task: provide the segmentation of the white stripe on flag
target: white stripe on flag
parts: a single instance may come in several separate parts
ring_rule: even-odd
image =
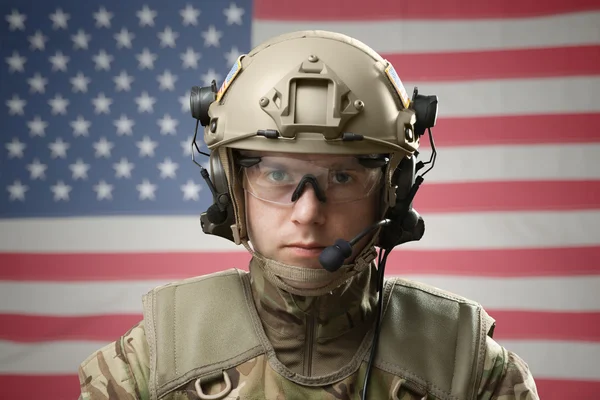
[[[0,221],[0,252],[44,252],[51,253],[74,252],[118,252],[205,251],[246,251],[243,247],[218,237],[203,234],[196,216],[186,216],[156,217],[152,216],[45,219],[19,219]],[[437,249],[481,249],[540,248],[600,245],[600,210],[595,210],[578,211],[492,212],[437,214],[426,215],[426,232],[421,241],[404,244],[403,248],[420,250]]]
[[[536,379],[541,378],[555,378],[600,380],[600,344],[580,342],[507,341],[500,343],[508,349],[514,351],[529,364]],[[29,344],[19,344],[0,340],[0,374],[75,374],[80,363],[108,343],[101,342],[69,342],[56,342]]]
[[[430,20],[404,21],[400,20],[348,21],[274,21],[256,20],[253,24],[251,45],[255,46],[273,36],[293,31],[308,30],[328,30],[343,33],[362,41],[379,52],[388,53],[419,53],[532,48],[594,44],[600,43],[600,12],[582,12],[532,18],[461,20]]]
[[[500,344],[521,357],[528,365],[535,379],[541,378],[552,379],[600,380],[600,344],[594,343],[553,341],[503,340]]]
[[[481,303],[485,309],[551,311],[600,311],[600,276],[579,277],[493,278],[404,275],[406,278],[431,284],[440,288]],[[44,283],[34,282],[17,283],[11,282],[0,282],[0,313],[57,316],[85,316],[101,314],[142,314],[142,294],[168,281],[139,281],[127,282],[105,282]]]
[[[505,116],[518,115],[543,114],[555,113],[564,114],[600,111],[600,76],[578,76],[576,77],[512,79],[445,82],[403,82],[408,91],[412,92],[413,87],[417,86],[420,94],[437,95],[440,102],[438,114],[439,119],[451,117]],[[567,116],[565,120],[565,128],[569,125]]]
[[[523,146],[517,144],[509,145],[454,147],[439,148],[435,167],[426,175],[425,184],[435,183],[507,181],[529,181],[596,180],[600,179],[600,144],[551,144],[529,145]],[[420,152],[419,159],[423,161],[430,160],[431,148],[425,148]],[[428,138],[424,137],[422,142],[428,142]],[[439,131],[439,135],[444,135],[444,131]],[[437,132],[433,131],[434,140]]]

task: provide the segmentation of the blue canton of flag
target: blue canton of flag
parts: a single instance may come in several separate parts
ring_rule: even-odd
[[[66,0],[60,3],[4,1],[0,8],[4,20],[0,27],[2,37],[0,79],[2,133],[0,155],[0,215],[4,218],[15,217],[166,214],[196,214],[210,205],[212,199],[196,167],[191,160],[191,142],[195,123],[189,111],[189,92],[191,87],[209,85],[214,78],[219,86],[239,55],[250,50],[251,24],[251,2],[243,0],[234,2],[194,2],[174,0],[169,2],[109,1],[91,3]]]

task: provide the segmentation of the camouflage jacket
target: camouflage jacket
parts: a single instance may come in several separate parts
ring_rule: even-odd
[[[376,298],[374,270],[367,271],[323,299],[292,296],[274,287],[252,265],[250,274],[231,271],[168,285],[166,292],[173,289],[173,295],[158,301],[154,291],[146,299],[145,318],[118,339],[89,356],[79,367],[81,393],[80,400],[135,399],[157,399],[174,400],[218,398],[233,399],[360,399],[372,335]],[[484,327],[480,340],[479,368],[469,366],[466,372],[479,371],[471,394],[463,396],[452,395],[436,375],[450,374],[449,381],[455,380],[461,367],[454,365],[466,350],[438,344],[444,342],[430,333],[427,326],[440,325],[443,336],[455,329],[446,317],[466,300],[426,286],[408,281],[387,280],[387,308],[414,310],[410,302],[424,295],[431,296],[421,303],[437,302],[433,314],[403,315],[402,322],[412,328],[400,336],[383,323],[377,360],[371,372],[368,399],[461,399],[538,400],[535,383],[526,363],[518,356],[502,347],[488,335],[488,327]],[[204,325],[195,323],[191,327],[184,316],[200,310],[206,302],[194,304],[189,298],[181,303],[172,299],[186,297],[184,289],[209,278],[212,284],[204,286],[207,298],[217,297],[224,289],[232,302],[224,309],[244,310],[244,302],[259,323],[255,328],[265,345],[250,344],[240,348],[240,343],[247,342],[242,314],[237,315],[224,332],[217,327],[229,317],[221,313]],[[236,298],[234,291],[218,283],[217,279],[238,273],[246,282],[247,296]],[[162,322],[166,329],[155,329],[160,310],[156,303],[167,304],[163,314],[183,321],[166,320]],[[405,369],[403,365],[417,366],[433,371],[433,378],[419,379],[428,373]],[[222,367],[210,370],[211,361],[224,359]],[[396,297],[403,301],[394,303],[394,293],[405,291],[412,295]],[[194,369],[198,356],[193,353],[201,354],[207,361]],[[204,337],[210,338],[208,346],[194,345]],[[155,343],[169,343],[168,351]],[[225,397],[208,397],[220,392],[225,392]],[[429,342],[423,342],[420,336],[432,336]],[[412,364],[403,364],[403,358],[411,358]],[[447,342],[458,341],[448,336]],[[191,333],[187,340],[183,331]],[[189,343],[181,347],[174,343]],[[459,335],[466,335],[462,327]]]

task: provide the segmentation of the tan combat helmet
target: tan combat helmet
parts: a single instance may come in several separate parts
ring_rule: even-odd
[[[384,209],[393,208],[399,198],[405,197],[414,181],[415,153],[419,147],[419,139],[426,129],[434,126],[437,118],[437,96],[420,96],[416,90],[410,99],[392,65],[364,43],[342,34],[325,31],[301,31],[278,36],[263,43],[238,59],[218,91],[214,81],[212,86],[192,88],[190,103],[192,115],[204,126],[204,141],[210,150],[210,180],[205,169],[202,173],[212,191],[215,202],[201,217],[203,232],[224,237],[238,244],[246,238],[243,194],[233,162],[233,149],[302,153],[366,155],[387,154],[386,185],[383,193]],[[403,193],[399,197],[397,175],[404,175]],[[410,161],[402,174],[393,174],[406,159]]]

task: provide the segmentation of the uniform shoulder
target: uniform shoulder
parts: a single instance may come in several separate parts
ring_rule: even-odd
[[[129,398],[144,399],[148,398],[149,357],[144,325],[144,321],[140,321],[122,336],[113,342],[106,345],[90,355],[78,366],[78,373],[81,393],[80,400],[113,398]]]
[[[506,349],[490,337],[486,337],[486,352],[484,364],[484,369],[478,392],[478,400],[539,400],[536,384],[527,363],[521,357],[515,353]]]
[[[476,301],[454,293],[448,291],[425,283],[404,278],[394,277],[387,280],[395,286],[403,287],[409,290],[414,290],[427,293],[427,294],[455,302],[469,304],[481,307],[481,305]]]
[[[151,290],[151,292],[158,292],[167,289],[175,287],[201,283],[209,280],[213,280],[217,278],[225,277],[240,276],[247,274],[247,272],[239,269],[232,268],[224,270],[197,276],[182,279],[164,284],[156,287]]]

